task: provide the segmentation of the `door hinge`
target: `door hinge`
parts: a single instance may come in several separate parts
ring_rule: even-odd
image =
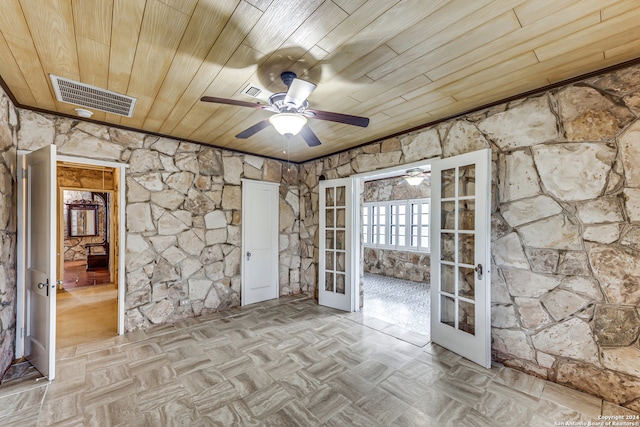
[[[25,336],[25,330],[23,326],[20,330],[20,338],[25,338],[26,334]]]
[[[22,168],[21,171],[21,175],[22,179],[26,179],[27,177],[27,170],[26,168]]]

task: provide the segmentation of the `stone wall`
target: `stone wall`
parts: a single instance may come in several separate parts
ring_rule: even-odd
[[[240,305],[241,217],[241,179],[245,178],[280,183],[280,294],[300,292],[299,275],[299,226],[298,167],[282,162],[94,124],[25,110],[19,110],[18,148],[26,150],[34,150],[53,143],[60,154],[125,163],[129,166],[126,171],[126,290],[125,331],[131,331]]]
[[[426,198],[430,198],[431,194],[431,190],[430,179],[424,179],[420,184],[415,186],[408,184],[404,178],[399,177],[390,178],[367,181],[364,183],[363,198],[363,203],[371,202],[415,199]]]
[[[585,391],[637,411],[640,407],[640,224],[640,65],[628,68],[444,122],[417,132],[355,149],[301,165],[301,219],[302,287],[312,289],[316,286],[318,207],[318,176],[323,174],[330,179],[436,157],[448,157],[489,147],[493,149],[492,174],[492,353],[495,360],[538,376]]]
[[[364,272],[420,282],[430,283],[430,258],[428,254],[409,251],[402,251],[369,247],[364,247],[363,252],[363,266]],[[364,182],[363,203],[369,202],[429,198],[431,194],[430,181],[426,179],[416,186],[409,185],[404,178],[389,178]]]
[[[17,114],[15,108],[4,92],[0,88],[0,380],[13,360],[15,351],[16,317],[16,272],[17,196],[17,156],[16,145]]]
[[[367,247],[363,247],[363,272],[418,282],[430,283],[430,258],[429,254],[407,251],[390,250],[386,249]]]

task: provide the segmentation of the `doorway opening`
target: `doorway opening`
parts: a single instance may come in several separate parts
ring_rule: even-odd
[[[18,181],[17,210],[18,214],[17,258],[16,328],[21,332],[16,334],[16,360],[24,357],[49,380],[55,379],[56,350],[71,343],[57,342],[56,337],[59,330],[69,331],[70,327],[60,325],[58,317],[63,315],[57,308],[58,286],[64,284],[64,222],[64,196],[62,192],[65,188],[98,193],[110,193],[108,200],[111,204],[107,234],[109,238],[108,253],[109,284],[83,287],[87,289],[110,286],[115,297],[111,299],[110,315],[115,318],[115,328],[110,327],[109,336],[124,334],[125,265],[125,228],[122,220],[125,216],[125,181],[127,165],[99,160],[56,155],[56,145],[48,145],[32,152],[18,150],[18,161],[21,171],[21,177]],[[89,314],[78,322],[88,325],[95,324],[98,317],[94,310],[88,309]],[[77,335],[78,343],[99,339],[87,331]],[[77,304],[72,306],[75,315],[81,312]],[[79,220],[93,221],[96,227],[99,221],[75,218]],[[59,173],[66,167],[69,174]]]
[[[359,207],[361,246],[359,252],[361,257],[361,306],[365,322],[375,324],[376,329],[386,330],[394,335],[422,335],[428,339],[430,335],[430,232],[429,228],[431,188],[429,162],[396,167],[359,176],[360,188]],[[412,183],[406,181],[407,171],[419,178]]]
[[[113,167],[72,163],[59,161],[56,168],[57,182],[57,235],[58,247],[56,307],[57,324],[56,335],[57,347],[62,348],[118,335],[118,279],[116,274],[118,237],[116,232],[117,216],[114,208],[118,189],[118,175]]]

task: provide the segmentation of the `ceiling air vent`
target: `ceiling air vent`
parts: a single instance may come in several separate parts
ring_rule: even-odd
[[[59,101],[97,110],[129,117],[133,116],[133,110],[138,99],[100,88],[50,74],[51,79],[56,96]]]
[[[242,94],[252,97],[257,98],[258,96],[262,91],[263,90],[259,88],[254,85],[250,84],[242,91]]]

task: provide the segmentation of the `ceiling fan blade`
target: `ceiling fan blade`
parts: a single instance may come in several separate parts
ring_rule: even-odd
[[[287,105],[293,105],[297,108],[301,107],[308,97],[316,89],[316,85],[310,82],[300,79],[295,78],[291,83],[283,102]]]
[[[369,123],[369,118],[338,113],[323,111],[319,110],[307,109],[304,113],[311,113],[311,117],[316,119],[330,121],[363,127],[367,127]]]
[[[236,134],[236,138],[245,139],[246,139],[252,136],[261,130],[269,126],[270,123],[269,123],[268,119],[265,119],[248,128],[237,135]]]
[[[300,133],[300,135],[306,142],[310,147],[317,146],[321,144],[320,140],[318,138],[314,132],[307,126],[305,125],[302,129]]]
[[[236,100],[216,97],[205,96],[201,98],[201,101],[208,102],[237,106],[248,107],[259,109],[265,109],[269,107],[268,105],[243,101]]]

